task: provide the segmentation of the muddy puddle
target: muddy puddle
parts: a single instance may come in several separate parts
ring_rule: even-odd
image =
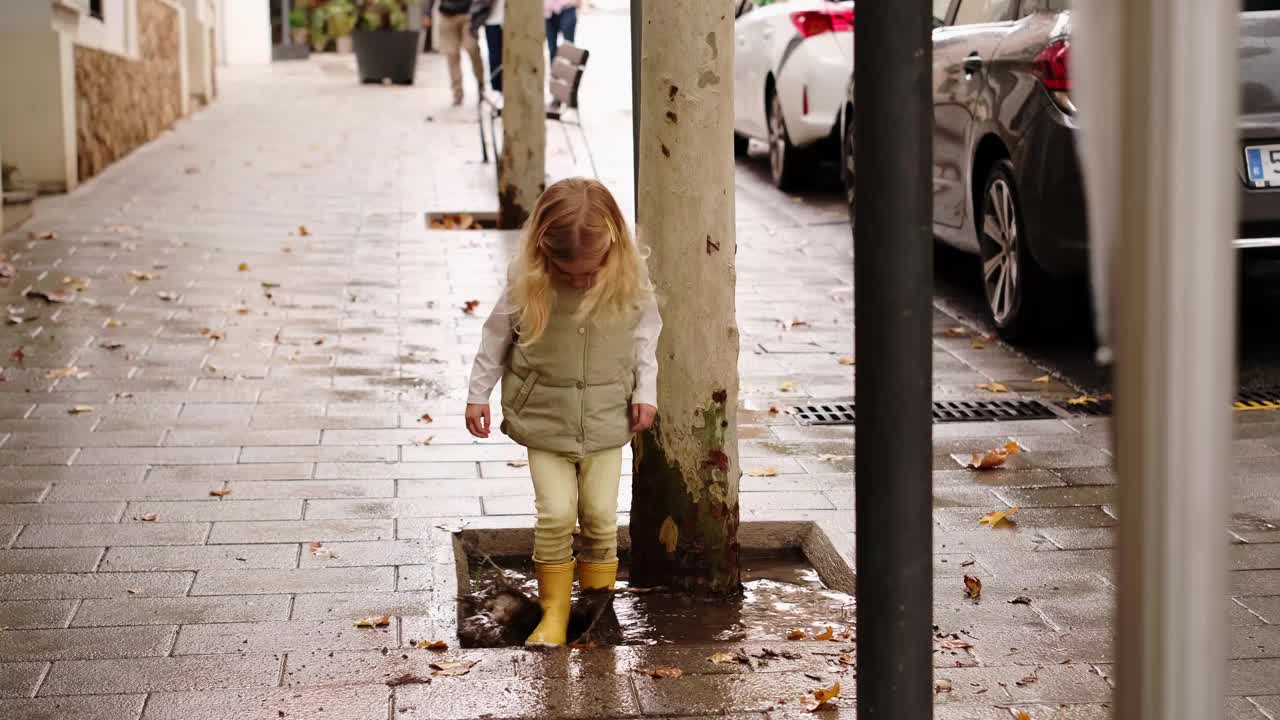
[[[745,553],[742,562],[744,592],[740,597],[710,601],[691,598],[659,590],[639,593],[630,592],[623,558],[614,605],[622,645],[649,645],[781,640],[794,630],[804,630],[811,636],[831,627],[837,635],[853,628],[855,615],[854,597],[826,588],[818,574],[799,553]],[[476,592],[503,580],[536,597],[536,583],[530,558],[493,558],[493,564],[472,558],[470,567],[471,589]]]

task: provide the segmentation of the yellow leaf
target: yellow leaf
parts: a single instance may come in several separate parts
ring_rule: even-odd
[[[1032,720],[1029,714],[1025,711],[1020,710],[1015,713],[1014,720]]]
[[[430,641],[424,640],[418,642],[416,646],[421,649],[426,649],[436,651],[443,651],[448,650],[448,643],[441,640]]]
[[[795,387],[794,382],[790,381],[785,381],[779,385],[779,390],[783,392],[790,392],[794,391]]]
[[[828,626],[824,631],[814,636],[813,640],[822,641],[827,641],[832,640],[834,633],[832,626]]]
[[[823,688],[813,691],[813,699],[806,698],[805,705],[806,709],[812,712],[817,710],[830,701],[841,695],[841,688],[839,682],[835,682],[830,688]]]
[[[305,237],[311,234],[307,227],[304,225],[299,225],[299,235]]]
[[[71,367],[48,369],[45,374],[48,379],[57,379],[77,377],[79,373],[78,367]]]
[[[975,336],[971,338],[971,348],[976,350],[980,350],[986,347],[985,343],[983,339]]]
[[[963,337],[969,334],[967,329],[963,327],[952,327],[945,330],[945,334],[950,337]]]
[[[793,630],[787,634],[786,639],[790,641],[802,640],[807,637],[807,633],[802,630]]]
[[[994,393],[1006,393],[1011,390],[1005,385],[1001,383],[994,383],[977,384],[977,389],[985,390]]]
[[[1021,510],[1017,507],[1012,507],[1007,510],[990,512],[982,516],[979,520],[979,525],[988,525],[993,528],[1009,526],[1015,525],[1017,523],[1010,517]]]
[[[85,405],[76,405],[67,412],[73,415],[86,414],[94,413],[94,407]]]
[[[965,587],[965,597],[975,601],[980,599],[982,591],[982,584],[980,579],[974,576],[965,575],[963,579]]]
[[[774,468],[764,468],[766,469],[755,470],[748,472],[748,475],[754,477],[773,477],[778,475],[778,471]]]
[[[232,493],[231,489],[215,489],[209,491],[209,496],[219,497],[223,497]]]
[[[1050,375],[1044,375],[1034,379],[1033,382],[1038,383],[1045,384],[1050,383],[1051,379]]]
[[[737,656],[731,653],[723,652],[718,652],[707,658],[710,663],[720,664],[737,663]]]
[[[853,358],[843,357],[838,359],[838,364],[846,366],[852,366],[856,364],[856,362]]]
[[[1068,405],[1077,406],[1095,403],[1099,402],[1097,398],[1087,395],[1082,395],[1068,400]]]
[[[135,270],[131,270],[128,274],[129,279],[136,281],[148,281],[154,279],[155,275],[153,273],[149,272]]]
[[[390,617],[385,615],[380,616],[369,616],[355,621],[354,626],[360,628],[373,628],[386,626],[390,624]]]
[[[661,526],[659,533],[659,540],[668,554],[674,553],[678,543],[679,531],[672,518],[668,516]]]
[[[239,272],[247,272],[250,268],[249,263],[241,262],[238,267]]]
[[[968,468],[982,470],[992,469],[1002,466],[1010,456],[1020,453],[1021,449],[1017,443],[1011,440],[1005,446],[991,450],[985,453],[973,453]]]

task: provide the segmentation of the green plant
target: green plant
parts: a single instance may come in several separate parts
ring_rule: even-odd
[[[361,0],[361,30],[389,30],[400,31],[408,29],[408,20],[406,0]]]
[[[305,29],[308,25],[308,19],[306,10],[301,7],[296,7],[289,13],[289,26],[293,29]]]
[[[309,36],[313,50],[317,52],[323,51],[332,39],[327,30],[327,7],[317,7],[312,12],[310,17],[311,21],[311,26]]]
[[[356,6],[349,0],[330,0],[324,7],[326,18],[326,30],[329,35],[336,38],[349,36],[354,30],[357,23]]]

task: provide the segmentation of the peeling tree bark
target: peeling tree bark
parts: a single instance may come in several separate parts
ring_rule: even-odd
[[[508,3],[504,22],[502,63],[504,80],[502,123],[503,133],[502,148],[498,161],[499,229],[515,229],[521,227],[532,209],[537,198],[545,188],[545,142],[544,65],[545,27],[541,3],[521,1]]]
[[[665,0],[646,4],[642,40],[641,107],[637,222],[639,241],[651,247],[649,265],[658,293],[664,326],[659,342],[658,423],[636,439],[631,520],[632,583],[647,586],[665,585],[699,593],[730,594],[740,591],[737,532],[739,477],[736,426],[739,338],[735,316],[735,253],[732,76],[734,39],[732,6],[727,0]]]

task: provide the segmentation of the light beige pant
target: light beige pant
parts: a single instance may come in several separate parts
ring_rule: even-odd
[[[617,560],[617,506],[623,449],[617,448],[579,457],[531,449],[527,452],[534,487],[537,518],[535,527],[534,560],[541,563],[563,563],[573,559],[573,535],[576,524],[581,527],[581,561],[605,564]]]
[[[442,52],[446,54],[454,102],[461,102],[463,98],[463,91],[460,50],[465,49],[468,54],[478,87],[482,91],[486,86],[484,69],[477,38],[470,30],[470,17],[466,14],[453,16],[441,15],[439,20]]]

